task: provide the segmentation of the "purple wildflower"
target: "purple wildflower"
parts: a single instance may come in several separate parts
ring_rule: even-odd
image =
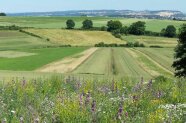
[[[81,94],[79,98],[79,105],[82,106],[83,104],[83,94]]]
[[[91,96],[89,91],[86,97],[85,104],[85,105],[89,104]]]
[[[144,78],[142,76],[141,78],[141,84],[145,83],[144,82]]]
[[[125,112],[125,116],[128,117],[128,112]]]
[[[26,81],[24,77],[22,83],[22,86],[25,86],[26,85]]]
[[[157,93],[157,98],[161,98],[162,97],[162,93],[163,92],[159,91]]]
[[[92,112],[95,112],[96,110],[96,102],[97,101],[93,100],[91,108]]]
[[[123,108],[121,103],[118,110],[117,117],[119,119],[121,119],[123,111]]]

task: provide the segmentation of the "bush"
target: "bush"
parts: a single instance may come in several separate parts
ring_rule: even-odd
[[[164,76],[161,75],[155,78],[155,82],[166,82],[167,80],[168,79]]]
[[[92,20],[91,20],[85,19],[87,20],[84,20],[82,24],[83,24],[83,27],[81,28],[85,29],[89,29],[93,28],[93,24]]]
[[[6,16],[6,14],[4,13],[0,13],[0,16]]]
[[[102,31],[107,31],[107,27],[105,26],[103,26],[99,29]]]
[[[140,35],[144,35],[145,33],[145,24],[147,23],[140,21],[134,23],[129,27],[128,32],[129,30],[129,34]]]
[[[122,23],[119,21],[113,21],[111,20],[107,22],[107,25],[108,29],[107,30],[111,32],[113,32],[115,30],[120,30],[122,27]]]
[[[155,45],[151,45],[150,48],[164,48],[161,46]]]
[[[145,31],[145,35],[150,36],[161,36],[161,33],[157,32],[147,31]]]
[[[134,47],[134,44],[131,42],[127,42],[126,47]]]
[[[125,26],[120,29],[120,33],[123,34],[127,35],[128,33],[128,28],[129,27]]]
[[[73,29],[75,26],[75,22],[72,20],[70,19],[66,21],[67,30],[68,29]]]

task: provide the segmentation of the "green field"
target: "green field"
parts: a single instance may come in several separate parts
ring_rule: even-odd
[[[64,58],[65,57],[81,52],[88,48],[81,47],[77,47],[79,48],[49,48],[37,49],[33,49],[25,50],[27,49],[22,50],[18,50],[21,51],[31,53],[35,53],[35,55],[21,57],[13,58],[0,58],[0,70],[5,70],[28,71],[34,70],[45,65],[50,63],[51,62],[59,60]]]
[[[16,49],[33,48],[34,48],[42,47],[47,46],[52,44],[49,42],[47,42],[41,39],[31,36],[28,35],[17,31],[0,31],[0,50]]]
[[[66,23],[65,23],[67,19],[73,19],[76,23],[76,27],[78,28],[82,26],[82,21],[86,19],[87,19],[87,17],[0,17],[0,25],[13,25],[13,24],[24,27],[28,27],[45,28],[64,28],[66,27]],[[88,17],[88,19],[89,19],[93,20],[94,24],[95,27],[106,26],[108,20],[119,20],[124,24],[122,25],[128,26],[132,23],[140,20],[141,21],[145,21],[147,30],[157,32],[159,32],[163,29],[161,28],[166,28],[167,25],[174,25],[177,29],[181,27],[179,26],[186,22],[179,21],[165,20],[147,19],[134,19],[120,18],[102,17]]]
[[[150,36],[141,36],[129,35],[125,36],[126,35],[122,36],[122,39],[128,42],[137,42],[142,43],[146,46],[154,46],[169,47],[174,47],[176,46],[178,42],[176,41],[179,39],[173,38],[160,37]]]

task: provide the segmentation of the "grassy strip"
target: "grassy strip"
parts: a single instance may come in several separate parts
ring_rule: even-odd
[[[59,60],[65,57],[79,53],[83,51],[88,48],[81,47],[77,47],[79,48],[49,48],[39,49],[27,50],[23,50],[23,51],[32,53],[36,53],[37,55],[30,56],[17,58],[0,58],[0,69],[3,70],[9,70],[24,71],[29,70],[27,71],[34,70],[41,67],[54,61]]]
[[[147,55],[155,61],[157,62],[164,67],[172,72],[174,72],[174,69],[171,67],[174,59],[173,56],[174,58],[174,53],[172,48],[155,49],[151,48],[143,48],[145,49],[138,48],[138,50],[139,50]]]
[[[138,51],[140,50],[134,49],[132,50],[135,51],[139,56],[139,58],[138,59],[142,62],[146,64],[146,66],[147,66],[154,71],[156,71],[156,72],[161,74],[162,75],[166,75],[170,77],[173,77],[173,73],[160,65],[155,61],[142,52]]]

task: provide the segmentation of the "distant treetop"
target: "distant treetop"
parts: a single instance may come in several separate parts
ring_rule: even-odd
[[[0,13],[0,16],[6,16],[6,14],[4,13]]]

